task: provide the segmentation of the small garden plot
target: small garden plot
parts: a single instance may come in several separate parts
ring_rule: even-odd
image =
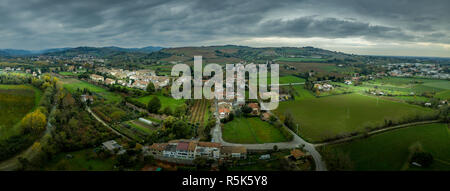
[[[131,126],[131,128],[138,129],[136,130],[142,131],[148,134],[150,134],[159,128],[153,125],[150,125],[141,121],[138,119],[136,120],[134,120],[126,122],[127,124]]]
[[[194,124],[198,123],[202,126],[205,120],[205,117],[209,111],[208,112],[209,104],[210,106],[209,100],[203,99],[201,100],[195,100],[194,104],[191,110],[190,122]]]

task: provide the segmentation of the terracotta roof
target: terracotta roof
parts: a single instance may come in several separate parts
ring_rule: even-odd
[[[187,151],[189,147],[189,143],[187,142],[179,142],[176,148],[176,150],[178,150]]]
[[[301,150],[297,149],[293,149],[292,151],[291,149],[291,155],[296,158],[298,158],[304,156],[305,156],[305,152],[304,154]]]
[[[228,113],[231,111],[227,108],[219,108],[219,113],[225,112],[223,113]]]
[[[149,145],[149,149],[161,151],[163,151],[168,144],[166,143],[156,143],[152,144],[150,147]]]
[[[205,147],[214,147],[218,148],[222,145],[220,143],[206,142],[200,142],[199,141],[198,146]]]

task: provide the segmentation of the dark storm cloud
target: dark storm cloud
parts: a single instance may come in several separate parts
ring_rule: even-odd
[[[260,1],[254,0],[246,1],[234,0],[230,1],[194,0],[190,1],[172,0],[135,0],[131,1],[115,0],[71,0],[67,1],[51,0],[18,1],[10,0],[0,0],[0,48],[16,48],[35,49],[72,46],[106,46],[113,45],[129,47],[136,47],[149,45],[178,46],[201,45],[208,42],[228,43],[230,39],[245,39],[259,37],[287,37],[298,38],[319,37],[332,39],[358,37],[371,41],[449,43],[450,19],[450,1],[358,1],[348,0],[300,1],[296,0]]]

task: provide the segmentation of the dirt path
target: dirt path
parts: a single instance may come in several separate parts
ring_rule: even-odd
[[[132,140],[129,137],[123,134],[111,127],[107,124],[101,119],[96,115],[93,113],[89,107],[86,107],[86,110],[98,121],[106,127],[108,128],[116,134],[125,138],[128,140]]]

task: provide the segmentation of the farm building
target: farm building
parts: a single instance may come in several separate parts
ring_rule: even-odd
[[[115,140],[112,140],[102,143],[102,148],[109,151],[114,153],[117,152],[117,154],[122,154],[126,152],[120,144],[118,144]]]
[[[250,103],[249,102],[248,107],[252,108],[252,110],[251,114],[255,115],[259,115],[260,109],[258,103]]]

